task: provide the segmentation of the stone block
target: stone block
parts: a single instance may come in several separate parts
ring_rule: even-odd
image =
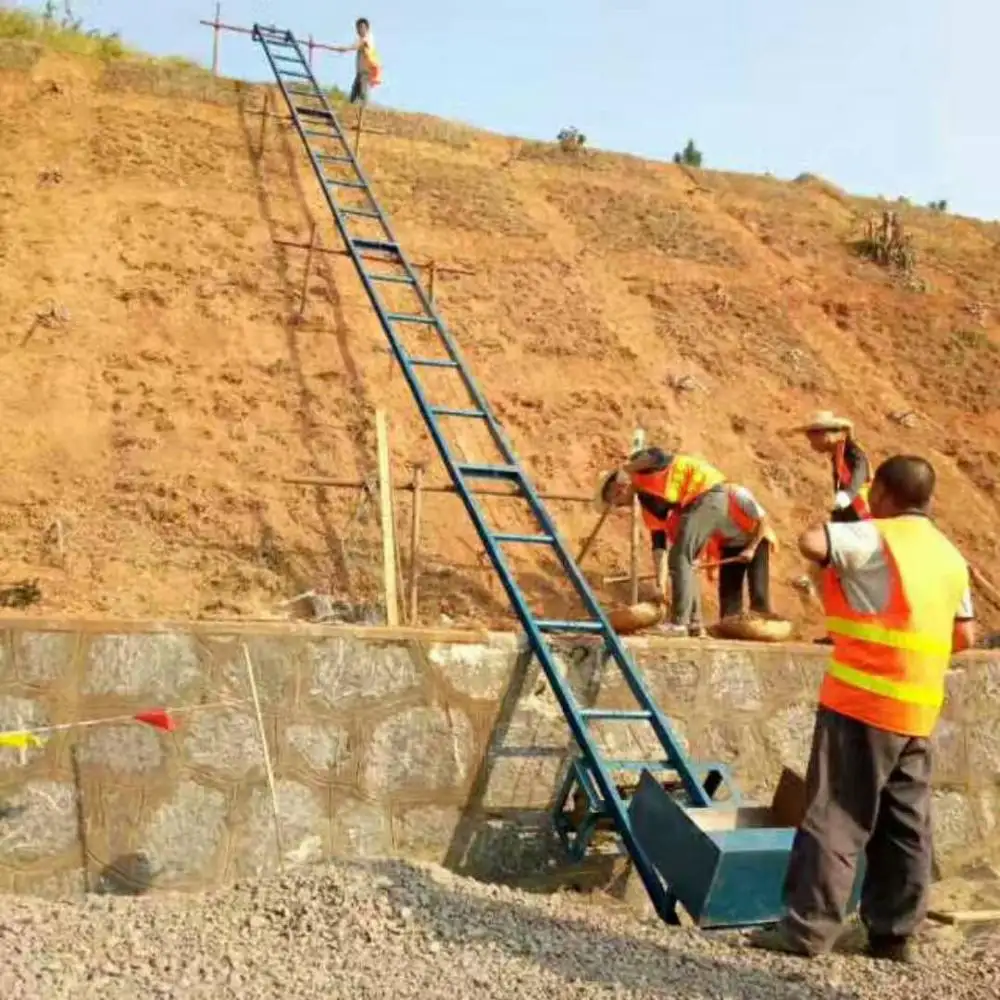
[[[81,764],[102,767],[120,773],[146,773],[157,769],[165,761],[163,738],[155,729],[137,723],[133,724],[99,726],[83,731],[79,741],[78,755]]]
[[[678,651],[674,653],[662,652],[658,656],[646,655],[639,663],[644,678],[660,708],[669,715],[687,715],[694,707],[698,700],[705,666],[700,658],[687,651]],[[634,700],[623,680],[620,685],[623,696],[622,706],[634,704]]]
[[[392,851],[392,841],[390,817],[384,805],[362,801],[350,796],[345,796],[334,801],[331,828],[331,853],[335,856],[370,858],[391,856]]]
[[[943,857],[954,851],[961,851],[971,847],[978,841],[978,834],[974,813],[965,794],[957,791],[935,791],[933,795],[932,814],[934,843],[936,853]]]
[[[347,729],[331,724],[312,723],[314,724],[297,723],[286,726],[285,739],[288,747],[300,755],[312,770],[323,773],[335,772],[342,773],[355,761],[355,755],[351,746]]]
[[[0,732],[8,732],[33,729],[45,726],[49,721],[43,705],[39,702],[33,700],[9,696],[0,696]],[[0,747],[0,769],[25,767],[44,754],[44,746],[30,745],[23,749],[16,747]],[[50,734],[40,733],[36,736],[43,744],[50,738]]]
[[[983,784],[1000,781],[1000,725],[977,725],[973,724],[968,726],[966,737],[970,775],[972,782]]]
[[[0,632],[0,685],[4,685],[12,682],[17,679],[15,675],[15,660],[11,653],[11,649],[7,639],[8,633]]]
[[[277,708],[293,697],[300,680],[306,681],[309,671],[308,642],[291,637],[254,636],[209,639],[205,646],[210,658],[218,665],[219,695],[236,700],[248,700],[252,698],[244,652],[244,646],[249,654],[259,700],[264,710]]]
[[[84,683],[84,693],[144,698],[160,703],[179,702],[191,687],[202,678],[195,641],[192,636],[174,633],[100,635],[92,641],[88,653],[87,673]]]
[[[375,701],[382,701],[405,693],[419,684],[420,680],[412,655],[405,647],[369,643],[350,637],[339,637],[310,644],[308,656],[310,663],[310,694],[332,708],[344,710]]]
[[[443,862],[455,837],[462,811],[455,807],[421,806],[408,809],[393,816],[392,823],[393,840],[395,852],[407,857],[437,862]]]
[[[568,749],[560,754],[532,754],[532,751],[518,751],[515,756],[508,750],[489,755],[482,798],[476,805],[485,809],[546,809],[553,805],[571,754]]]
[[[372,793],[390,794],[402,791],[432,792],[460,789],[469,777],[474,749],[472,726],[464,713],[456,709],[417,707],[399,712],[379,725],[372,736],[368,749],[365,772],[365,787]]]
[[[751,718],[734,716],[712,720],[696,730],[692,726],[691,733],[694,759],[700,763],[725,763],[732,769],[741,793],[763,801],[769,801],[781,768],[774,755],[769,753],[767,744]]]
[[[435,644],[429,649],[428,660],[455,690],[472,698],[495,700],[502,698],[515,672],[517,656],[516,650],[492,644]]]
[[[178,786],[172,798],[160,805],[153,815],[145,834],[143,849],[158,880],[167,883],[178,880],[211,879],[214,874],[214,863],[225,833],[228,808],[226,798],[221,792],[186,780]]]
[[[184,741],[184,748],[188,762],[232,778],[242,778],[252,773],[261,772],[263,767],[263,753],[260,730],[255,716],[233,709],[193,712]]]
[[[75,791],[73,785],[49,781],[29,782],[14,795],[3,801],[3,817],[0,821],[0,861],[7,863],[31,862],[53,855],[61,854],[76,844],[78,835]]]
[[[716,648],[712,650],[709,674],[709,690],[713,700],[726,707],[746,711],[757,711],[763,707],[762,689],[753,658],[750,654],[739,651]]]
[[[76,634],[59,632],[18,632],[12,635],[15,672],[24,683],[35,685],[47,684],[67,675],[74,662],[79,641]]]
[[[941,718],[932,737],[934,780],[941,783],[967,785],[969,777],[969,764],[965,729],[961,723]]]
[[[275,785],[275,796],[280,824],[282,855],[285,864],[308,864],[321,860],[325,852],[326,815],[324,806],[314,792],[305,785],[287,780],[278,780]],[[277,869],[279,856],[273,805],[269,786],[262,785],[253,789],[240,815],[233,818],[238,831],[233,840],[231,865],[227,874],[231,877],[257,876]]]
[[[804,775],[810,754],[815,720],[815,708],[802,705],[793,705],[766,718],[763,729],[768,743],[773,752],[774,762],[779,770],[784,765]]]

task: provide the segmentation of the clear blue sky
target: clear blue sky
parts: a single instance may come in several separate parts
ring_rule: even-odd
[[[692,136],[704,153],[707,166],[792,177],[805,170],[822,175],[855,193],[908,196],[919,203],[944,197],[957,212],[1000,220],[1000,0],[604,0],[363,0],[358,6],[303,0],[222,0],[223,20],[232,23],[273,22],[327,42],[350,41],[356,16],[369,17],[385,64],[385,82],[376,96],[381,104],[445,116],[507,134],[550,139],[565,125],[579,126],[593,146],[667,159]],[[121,32],[126,40],[155,53],[185,55],[208,64],[212,33],[196,22],[213,17],[214,0],[77,0],[73,8],[89,25]],[[250,39],[226,34],[222,41],[222,72],[235,77],[257,80],[267,73]],[[352,72],[351,56],[322,55],[317,66],[323,81],[348,86]]]

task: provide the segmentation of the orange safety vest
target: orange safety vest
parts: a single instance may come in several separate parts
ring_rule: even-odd
[[[835,491],[847,490],[852,478],[852,471],[846,460],[846,452],[847,440],[838,441],[833,458],[833,464],[835,484]],[[871,519],[871,513],[869,508],[868,501],[872,480],[869,462],[869,475],[867,480],[852,500],[850,506],[858,515],[860,519],[865,520]],[[863,451],[859,443],[854,441],[854,446]]]
[[[688,506],[709,490],[724,483],[726,478],[718,469],[703,460],[687,455],[675,455],[667,467],[657,471],[631,474],[631,481],[636,490],[660,497],[682,509]]]
[[[960,553],[929,519],[917,515],[873,520],[881,536],[890,576],[890,591],[886,609],[875,614],[860,613],[849,605],[835,570],[830,566],[822,573],[822,594],[828,633],[833,641],[833,652],[819,695],[820,705],[874,727],[905,736],[927,737],[933,732],[945,695],[945,676],[950,663],[955,616],[968,583],[968,568]]]

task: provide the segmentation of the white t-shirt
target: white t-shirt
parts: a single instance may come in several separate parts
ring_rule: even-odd
[[[856,611],[873,615],[884,610],[889,600],[890,574],[882,537],[873,521],[869,521],[826,524],[826,530],[829,541],[830,563],[835,568],[848,602]],[[974,612],[971,591],[967,588],[955,619],[968,620],[974,619]]]

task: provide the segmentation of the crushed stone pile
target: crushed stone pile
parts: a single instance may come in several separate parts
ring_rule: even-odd
[[[1000,940],[987,937],[976,942],[933,930],[922,944],[920,966],[912,969],[874,962],[858,955],[835,955],[811,962],[752,951],[738,932],[709,934],[667,927],[652,919],[642,920],[622,905],[575,895],[540,896],[466,880],[435,867],[369,860],[305,869],[199,896],[160,893],[140,898],[94,896],[78,903],[6,897],[0,918],[0,996],[22,1000],[174,998],[189,1000],[279,1000],[484,998],[684,998],[688,1000],[808,1000],[997,998],[1000,994]]]

